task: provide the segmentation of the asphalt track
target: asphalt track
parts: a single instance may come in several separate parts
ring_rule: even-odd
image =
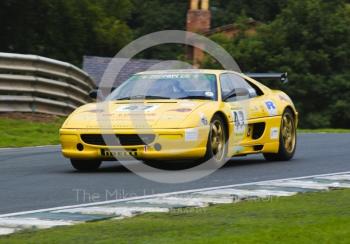
[[[293,177],[350,171],[350,134],[300,134],[299,136],[297,152],[294,159],[288,162],[267,162],[259,155],[239,158],[235,158],[213,174],[197,181],[181,184],[162,184],[149,181],[142,178],[129,171],[119,164],[114,162],[106,162],[98,172],[90,173],[80,173],[73,170],[70,165],[68,160],[62,157],[58,146],[41,147],[37,148],[0,149],[0,214],[77,204],[109,200],[137,196],[200,188],[226,185]]]

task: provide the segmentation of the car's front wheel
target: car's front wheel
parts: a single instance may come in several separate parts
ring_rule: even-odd
[[[296,125],[295,118],[293,112],[289,109],[287,109],[283,114],[281,123],[279,141],[279,149],[278,153],[272,154],[274,153],[265,153],[264,156],[266,160],[271,161],[287,161],[293,158],[296,148],[297,136],[296,129]]]
[[[96,171],[100,166],[102,162],[97,160],[81,160],[71,159],[71,164],[73,167],[75,169],[79,171],[85,172],[89,172]]]
[[[222,165],[224,162],[226,158],[227,150],[227,146],[226,144],[227,140],[227,136],[226,127],[224,121],[221,116],[217,115],[214,115],[210,123],[210,129],[207,143],[207,147],[206,154],[204,158],[204,161],[212,161],[214,164],[218,165]]]

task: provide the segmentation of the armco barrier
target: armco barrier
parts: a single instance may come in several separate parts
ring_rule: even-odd
[[[95,87],[94,83],[87,73],[76,67],[68,63],[58,61],[34,55],[28,55],[5,53],[0,53],[0,112],[33,112],[60,115],[66,115],[79,106],[92,101],[88,94]]]

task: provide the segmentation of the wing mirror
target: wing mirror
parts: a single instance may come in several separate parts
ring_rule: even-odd
[[[92,90],[91,92],[90,90],[89,96],[90,98],[95,99],[97,98],[97,90]]]
[[[89,97],[93,99],[97,99],[98,95],[104,98],[104,97],[108,95],[109,93],[113,92],[116,88],[117,87],[113,87],[110,89],[106,89],[100,88],[92,90],[89,93]],[[107,94],[107,95],[103,95],[106,94]]]
[[[250,94],[249,90],[246,88],[238,88],[236,89],[235,89],[237,96],[249,96]]]
[[[234,89],[223,97],[223,101],[225,101],[230,98],[235,97],[249,97],[250,93],[248,89],[246,88],[237,88],[235,89]]]

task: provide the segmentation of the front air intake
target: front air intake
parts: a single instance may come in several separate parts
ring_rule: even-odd
[[[264,134],[265,128],[265,123],[263,122],[259,123],[254,123],[253,126],[253,131],[252,138],[255,140],[260,138]]]
[[[103,136],[106,136],[107,140],[112,142],[110,146],[136,146],[147,145],[153,142],[155,138],[155,134],[139,134],[141,135],[135,134],[107,134]],[[106,146],[106,142],[104,141],[104,137],[100,134],[82,134],[81,137],[82,141],[87,144],[93,145]]]

